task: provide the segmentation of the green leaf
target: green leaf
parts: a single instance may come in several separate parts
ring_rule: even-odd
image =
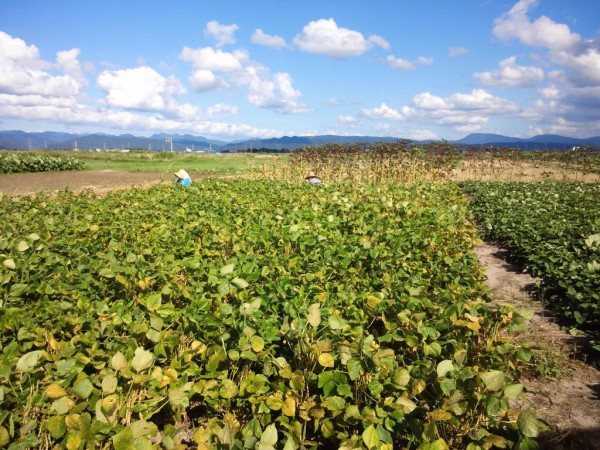
[[[135,349],[134,357],[131,362],[132,367],[136,372],[140,372],[151,367],[154,361],[154,358],[152,353],[146,350],[141,347]]]
[[[133,434],[131,429],[128,427],[116,434],[112,437],[113,445],[115,450],[133,450],[134,446],[133,447],[134,441]]]
[[[436,342],[432,342],[431,344],[424,344],[423,346],[424,354],[427,356],[432,356],[437,357],[441,355],[441,353],[442,349],[440,344]]]
[[[238,277],[231,279],[231,282],[237,286],[238,288],[243,289],[247,288],[249,285],[249,283],[245,280],[241,278],[236,278]]]
[[[153,437],[157,435],[158,431],[157,427],[154,423],[143,420],[137,420],[139,421],[132,422],[129,427],[131,430],[132,436],[134,440],[147,436]]]
[[[485,384],[487,390],[495,392],[503,388],[505,381],[505,376],[503,372],[497,370],[493,370],[480,374],[481,378]]]
[[[504,390],[504,396],[510,400],[516,400],[521,394],[523,390],[523,385],[521,384],[513,384],[506,386]]]
[[[233,273],[235,266],[234,264],[230,264],[223,266],[220,270],[220,274],[223,276]]]
[[[345,324],[343,320],[339,317],[334,315],[332,315],[328,317],[328,325],[331,330],[339,330],[343,328]]]
[[[449,395],[456,389],[456,384],[454,380],[448,378],[444,378],[440,383],[440,387],[442,391],[444,394]]]
[[[361,362],[355,359],[352,358],[347,361],[347,366],[349,374],[350,379],[353,381],[357,379],[360,375],[364,373],[364,370],[362,366]]]
[[[451,360],[442,360],[437,366],[437,374],[438,378],[443,378],[446,374],[454,369],[453,364]]]
[[[20,357],[16,365],[16,371],[22,373],[29,372],[36,367],[40,360],[44,355],[45,352],[41,350],[35,350],[37,351],[32,351],[25,354]]]
[[[260,443],[271,446],[275,446],[278,440],[277,429],[275,424],[269,424],[265,429],[261,435]]]
[[[220,388],[219,389],[219,394],[222,398],[226,399],[230,399],[234,397],[238,394],[239,391],[237,385],[231,380],[227,379],[225,380],[224,380]]]
[[[533,438],[537,437],[540,431],[547,429],[547,426],[541,422],[529,411],[522,411],[517,420],[518,425],[520,433],[524,436],[528,437]]]
[[[83,399],[87,399],[90,395],[93,389],[93,385],[89,379],[86,377],[81,379],[74,384],[72,389],[79,397]]]
[[[170,390],[168,394],[169,402],[173,407],[189,407],[189,398],[187,392],[181,387],[177,387],[179,388],[174,388]]]
[[[58,413],[56,414],[64,415],[68,413],[70,409],[69,400],[68,396],[64,396],[52,402],[52,408]]]
[[[379,444],[379,435],[374,425],[372,424],[363,431],[362,436],[362,440],[368,449],[376,448]]]
[[[393,383],[401,386],[405,386],[409,383],[410,379],[410,374],[408,370],[402,367],[395,370],[393,377]]]
[[[445,440],[441,439],[438,439],[434,441],[429,443],[425,443],[418,447],[418,450],[449,450],[449,448]]]
[[[146,306],[149,310],[154,311],[159,311],[162,305],[162,296],[160,293],[156,293],[148,296],[146,300]]]
[[[54,439],[58,439],[62,437],[66,431],[66,427],[65,420],[64,416],[58,415],[59,416],[54,416],[48,419],[45,424],[46,428],[50,434]]]
[[[329,410],[334,412],[337,411],[343,410],[346,406],[346,402],[343,398],[336,396],[328,396],[323,400],[322,405]]]

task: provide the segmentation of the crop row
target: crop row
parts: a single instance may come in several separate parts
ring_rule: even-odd
[[[465,190],[474,197],[471,203],[471,207],[480,224],[482,232],[488,237],[499,241],[509,249],[512,256],[535,275],[543,279],[542,290],[546,302],[559,309],[578,327],[597,332],[600,328],[600,184],[566,183],[490,183],[470,182],[464,184]]]
[[[84,168],[84,163],[74,158],[61,156],[57,157],[45,155],[22,155],[11,153],[0,152],[0,174],[13,173],[57,171],[80,170]]]
[[[464,197],[454,186],[375,187],[288,185],[274,182],[205,180],[183,190],[171,185],[117,192],[98,198],[91,193],[62,193],[56,198],[0,198],[0,361],[0,444],[13,448],[62,446],[68,448],[186,448],[338,448],[484,448],[512,446],[519,431],[524,442],[537,433],[539,422],[528,412],[519,414],[508,406],[523,390],[514,377],[514,358],[527,356],[502,338],[503,327],[521,326],[515,311],[500,311],[488,305],[481,271],[471,248],[477,240]]]

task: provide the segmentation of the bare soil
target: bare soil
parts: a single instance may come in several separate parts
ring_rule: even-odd
[[[526,371],[521,381],[526,391],[525,397],[515,407],[532,410],[537,417],[549,424],[551,428],[541,439],[542,449],[600,449],[600,371],[574,358],[577,354],[577,348],[581,348],[581,338],[577,338],[560,328],[553,315],[538,302],[533,299],[531,294],[537,280],[505,261],[507,252],[491,244],[483,244],[475,250],[485,269],[494,302],[499,304],[508,303],[519,309],[532,309],[536,312],[529,322],[529,330],[514,337],[519,341],[528,343],[530,347],[544,352],[550,359],[547,364],[558,363],[558,372],[550,379],[534,375]]]
[[[573,167],[564,167],[557,163],[548,163],[538,164],[527,162],[498,161],[494,162],[482,162],[467,160],[462,163],[461,168],[453,169],[451,179],[458,181],[472,180],[487,181],[519,181],[523,182],[542,181],[561,181],[600,182],[600,173],[596,171]]]
[[[161,180],[161,174],[152,172],[131,172],[116,170],[92,170],[88,171],[50,172],[13,174],[6,174],[0,175],[0,193],[15,195],[30,194],[42,191],[47,192],[58,191],[67,189],[76,192],[86,189],[90,189],[98,193],[104,193],[109,191],[137,186],[149,186],[163,182],[170,182],[174,180]]]

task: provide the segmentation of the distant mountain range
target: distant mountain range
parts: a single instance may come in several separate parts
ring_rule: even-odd
[[[0,131],[0,149],[18,150],[49,149],[107,150],[112,149],[122,150],[127,149],[164,150],[184,151],[188,149],[194,151],[219,151],[230,152],[252,150],[261,150],[284,151],[297,149],[302,147],[334,143],[342,144],[355,143],[398,142],[401,138],[391,137],[322,135],[318,136],[285,136],[280,138],[258,139],[231,142],[209,139],[201,136],[159,133],[148,137],[135,136],[130,134],[112,135],[99,133],[93,134],[75,134],[56,132],[27,132],[16,130]],[[463,145],[490,146],[528,150],[565,150],[577,146],[593,146],[600,147],[600,136],[582,139],[555,135],[540,135],[525,139],[517,138],[495,134],[473,133],[459,140],[447,142]],[[409,141],[422,143],[431,141]]]

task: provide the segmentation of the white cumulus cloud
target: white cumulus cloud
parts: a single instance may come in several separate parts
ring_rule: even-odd
[[[544,15],[532,22],[526,14],[539,2],[536,0],[521,0],[514,5],[512,9],[499,18],[494,21],[494,27],[493,32],[495,36],[504,41],[513,39],[517,39],[525,44],[535,46],[556,50],[571,48],[581,40],[580,34],[572,33],[567,25],[557,23]]]
[[[462,47],[450,47],[448,50],[448,52],[449,56],[454,57],[461,56],[467,53],[468,51],[466,48]]]
[[[235,37],[235,33],[239,28],[236,24],[228,25],[223,25],[214,20],[209,22],[208,22],[205,28],[204,35],[207,37],[215,39],[217,42],[217,47],[220,47],[224,45],[233,44],[236,42]]]
[[[398,121],[403,120],[413,112],[409,107],[404,107],[399,110],[389,107],[386,103],[382,102],[379,107],[368,109],[362,109],[361,114],[365,117],[371,119],[376,119],[393,120]]]
[[[474,76],[478,81],[489,86],[508,87],[531,87],[540,82],[544,79],[544,74],[543,70],[537,67],[529,66],[520,66],[516,64],[516,57],[513,56],[500,61],[498,70],[475,73]]]
[[[202,92],[218,89],[226,89],[233,86],[242,86],[248,89],[247,99],[252,105],[282,113],[295,113],[306,112],[310,109],[298,102],[301,92],[293,87],[292,78],[290,74],[283,72],[272,74],[269,69],[257,62],[251,60],[247,52],[242,51],[226,52],[208,47],[196,49],[184,47],[180,55],[180,59],[191,62],[194,69],[188,80],[193,89]],[[220,76],[214,73],[220,71]]]
[[[72,97],[78,95],[82,86],[81,82],[70,74],[60,75],[54,75],[46,70],[52,67],[50,63],[40,59],[39,52],[35,45],[29,45],[21,39],[15,38],[4,32],[0,31],[0,93],[19,95],[38,95],[48,97]],[[66,59],[59,54],[58,66]],[[62,66],[68,69],[74,66],[66,64]],[[71,53],[71,64],[73,61],[73,53]]]
[[[220,89],[224,89],[228,87],[228,85],[223,78],[216,76],[213,71],[204,69],[198,69],[193,71],[191,75],[187,78],[190,85],[195,91],[202,92],[206,92]]]
[[[325,55],[335,58],[342,58],[361,55],[368,51],[376,45],[385,49],[389,48],[389,43],[383,38],[374,34],[366,39],[361,32],[338,26],[333,18],[313,21],[304,26],[302,32],[293,39],[294,44],[301,50],[306,52]]]
[[[398,58],[393,55],[388,55],[386,58],[387,63],[393,68],[404,70],[412,70],[416,69],[417,65],[430,65],[433,63],[433,59],[429,57],[425,57],[421,56],[417,58],[413,61],[405,60],[407,59]]]
[[[164,77],[153,69],[146,66],[136,68],[113,71],[104,71],[99,75],[97,80],[98,86],[106,92],[106,101],[110,106],[145,111],[158,111],[175,114],[184,117],[194,117],[198,112],[197,108],[188,104],[177,104],[176,98],[186,92],[180,82],[174,77]]]
[[[357,118],[353,116],[347,115],[339,115],[337,119],[338,123],[345,126],[352,127],[359,125],[361,121]]]
[[[275,35],[270,35],[264,32],[260,29],[256,29],[251,38],[251,42],[257,44],[279,49],[287,47],[286,41],[282,37]]]
[[[226,72],[239,71],[243,69],[243,64],[248,58],[247,53],[242,51],[227,52],[209,47],[194,49],[185,46],[180,54],[180,58],[184,61],[191,62],[194,68],[203,70],[220,71]]]

